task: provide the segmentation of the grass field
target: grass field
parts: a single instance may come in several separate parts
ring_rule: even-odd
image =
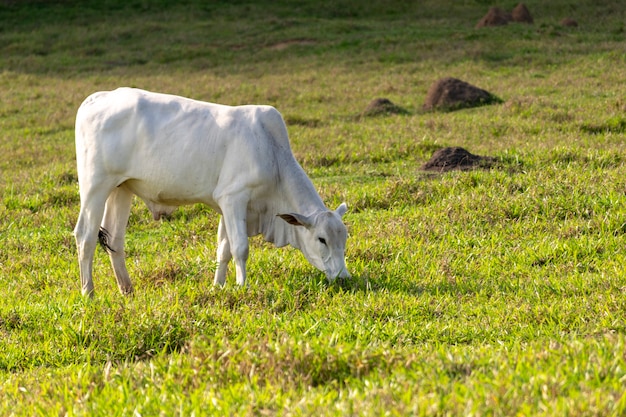
[[[626,9],[618,0],[526,2],[536,22],[478,29],[474,27],[492,4],[511,10],[516,2],[426,0],[421,2],[336,0],[306,1],[41,1],[0,2],[0,416],[330,415],[399,416],[412,415],[577,416],[626,415],[626,42]],[[97,250],[94,271],[97,297],[90,301],[81,296],[73,229],[79,210],[73,127],[76,110],[87,94],[120,86],[132,86],[226,104],[272,104],[285,116],[294,153],[330,208],[347,201],[349,282],[330,285],[295,249],[275,249],[258,238],[252,238],[248,288],[237,288],[232,272],[224,288],[212,287],[218,216],[201,205],[180,208],[170,219],[154,222],[143,203],[134,204],[127,237],[127,263],[137,292],[128,298],[119,294],[106,253]],[[452,112],[422,112],[421,107],[430,84],[445,76],[456,77],[497,94],[503,103]],[[498,161],[492,169],[434,174],[419,170],[435,150],[460,145],[475,154],[493,156]],[[359,117],[369,102],[383,96],[409,111],[406,115]],[[559,22],[568,16],[578,21],[579,27],[562,27]]]

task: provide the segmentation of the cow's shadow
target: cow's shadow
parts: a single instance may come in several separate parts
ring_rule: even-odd
[[[453,282],[421,282],[410,279],[404,279],[392,278],[381,276],[375,277],[365,274],[357,274],[348,279],[337,280],[326,285],[333,291],[356,293],[385,293],[392,292],[401,293],[412,296],[429,295],[467,295],[478,292],[476,288],[468,284],[461,284]]]

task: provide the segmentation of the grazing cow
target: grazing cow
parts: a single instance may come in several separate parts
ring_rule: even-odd
[[[341,219],[347,209],[344,202],[333,212],[326,208],[310,180],[292,154],[284,121],[279,112],[271,106],[249,105],[233,107],[129,88],[120,88],[114,91],[94,93],[81,104],[76,117],[76,152],[81,208],[74,232],[77,244],[82,290],[85,295],[93,294],[92,266],[95,248],[99,240],[107,249],[120,291],[128,294],[134,290],[125,265],[124,238],[133,195],[139,196],[147,205],[155,219],[169,214],[180,205],[204,203],[221,213],[218,229],[217,267],[213,283],[221,285],[225,284],[228,262],[234,258],[237,284],[244,285],[249,248],[248,237],[260,234],[279,248],[288,244],[301,250],[310,263],[324,272],[329,280],[349,277],[344,258],[347,230]]]

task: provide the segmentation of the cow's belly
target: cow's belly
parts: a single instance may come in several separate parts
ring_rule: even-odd
[[[217,209],[217,207],[212,197],[212,191],[211,187],[201,186],[190,183],[177,183],[169,181],[156,182],[132,179],[130,179],[120,185],[126,188],[146,202],[156,220],[162,215],[168,215],[178,206],[200,203],[207,204]]]

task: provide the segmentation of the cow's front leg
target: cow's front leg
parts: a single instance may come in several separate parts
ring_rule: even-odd
[[[227,239],[231,255],[234,260],[236,271],[236,278],[237,284],[243,286],[246,280],[246,263],[248,258],[249,252],[246,217],[248,200],[244,198],[234,198],[225,198],[220,201],[220,206],[222,213],[222,218],[221,222],[223,222],[226,230]],[[221,272],[219,265],[216,274]],[[226,247],[223,247],[225,253],[226,255]]]
[[[232,258],[229,242],[223,215],[219,221],[217,241],[218,245],[217,250],[217,267],[215,273],[214,284],[217,285],[223,286],[225,283],[228,266],[228,264]]]

